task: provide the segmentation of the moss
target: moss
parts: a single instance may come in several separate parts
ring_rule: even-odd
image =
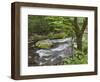
[[[47,39],[47,36],[43,35],[32,34],[34,35],[32,37],[31,35],[31,40],[36,41]]]
[[[62,32],[63,33],[55,33],[57,34],[52,33],[48,34],[48,38],[53,39],[61,39],[66,38],[67,34],[66,36],[66,33]]]
[[[36,42],[36,45],[35,43],[36,47],[40,48],[44,48],[47,49],[52,47],[53,45],[53,43],[48,40],[43,40]]]

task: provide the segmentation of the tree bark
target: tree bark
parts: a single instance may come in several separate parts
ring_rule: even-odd
[[[82,35],[81,34],[78,38],[78,35],[76,39],[77,45],[77,49],[81,51],[82,51]]]
[[[83,24],[81,30],[78,24],[78,18],[76,17],[74,17],[74,22],[73,20],[74,29],[73,27],[76,37],[77,49],[81,51],[82,51],[82,38],[87,25],[87,19],[86,17],[83,21]]]

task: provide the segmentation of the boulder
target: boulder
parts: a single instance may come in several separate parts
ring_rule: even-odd
[[[52,33],[48,34],[48,37],[51,39],[62,39],[67,37],[67,34],[63,32],[61,33],[54,33],[56,34]]]
[[[51,41],[47,40],[41,40],[37,42],[36,42],[35,46],[39,48],[42,48],[47,49],[52,47],[53,45],[53,43]]]
[[[47,39],[47,36],[43,35],[33,34],[29,39],[32,41],[37,41]]]

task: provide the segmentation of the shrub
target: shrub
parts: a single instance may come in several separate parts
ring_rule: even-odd
[[[68,58],[65,58],[64,60],[64,64],[87,64],[88,62],[88,55],[87,54],[88,48],[87,44],[88,46],[87,39],[87,34],[85,34],[83,35],[82,44],[82,51],[77,50],[77,48],[74,48],[75,51],[73,56]],[[74,46],[75,46],[75,45],[74,44]]]
[[[73,56],[69,58],[65,58],[64,61],[65,66],[67,64],[87,64],[87,59],[88,61],[87,57],[87,53],[86,55],[85,53],[78,50],[76,50],[74,55]]]

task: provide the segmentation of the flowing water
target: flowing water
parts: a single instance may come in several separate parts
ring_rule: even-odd
[[[72,42],[72,38],[67,38],[63,39],[59,39],[49,40],[50,41],[57,46],[54,47],[49,49],[40,49],[36,50],[36,52],[34,53],[36,53],[34,57],[34,60],[37,65],[62,65],[63,64],[63,60],[64,58],[68,58],[68,57],[73,55],[73,49]]]

